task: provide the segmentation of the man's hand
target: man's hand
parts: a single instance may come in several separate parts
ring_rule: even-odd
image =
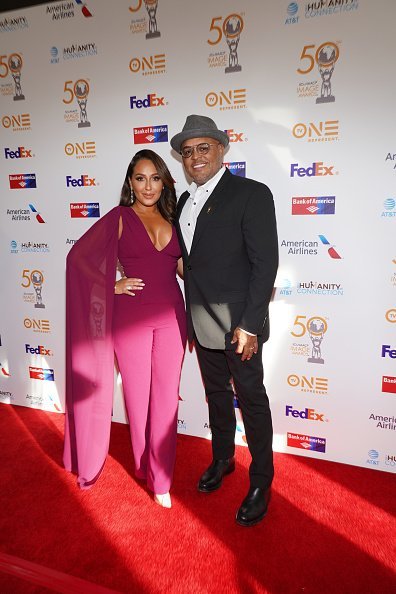
[[[253,354],[257,354],[258,350],[258,345],[257,336],[253,336],[249,335],[241,329],[237,327],[234,332],[231,344],[237,343],[237,346],[235,352],[242,355],[241,357],[241,361],[250,360]]]

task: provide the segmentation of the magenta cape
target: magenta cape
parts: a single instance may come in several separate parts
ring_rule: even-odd
[[[112,334],[113,307],[118,245],[118,226],[122,207],[117,206],[93,225],[76,243],[71,249],[67,257],[66,274],[66,411],[64,461],[65,468],[77,474],[80,488],[88,488],[94,484],[101,472],[108,452],[112,412],[114,377],[114,354]]]

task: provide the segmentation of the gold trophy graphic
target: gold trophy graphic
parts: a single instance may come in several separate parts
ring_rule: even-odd
[[[22,58],[18,53],[14,53],[9,56],[8,65],[14,80],[15,88],[15,94],[13,98],[15,100],[13,101],[24,100],[26,96],[23,95],[20,81],[21,77],[21,71],[23,64]]]
[[[157,28],[156,14],[158,6],[158,0],[144,0],[145,5],[149,18],[149,31],[146,35],[146,39],[156,38],[161,36],[161,35]]]
[[[223,21],[223,29],[229,49],[229,66],[225,68],[225,73],[238,72],[243,68],[239,65],[237,50],[240,39],[240,35],[243,29],[244,23],[242,17],[237,14],[231,14]]]
[[[319,317],[315,317],[308,320],[307,327],[312,344],[312,356],[307,361],[311,363],[324,364],[324,360],[321,353],[321,344],[325,334],[327,330],[327,323],[323,318]]]
[[[31,273],[31,279],[36,295],[36,302],[34,306],[36,308],[46,308],[42,300],[42,287],[44,280],[43,274],[40,271],[36,270]]]
[[[83,79],[76,80],[74,87],[74,93],[80,108],[80,121],[78,124],[78,128],[90,127],[91,125],[87,117],[87,112],[86,107],[87,103],[87,99],[89,92],[89,85],[87,81]]]
[[[335,64],[339,57],[339,50],[337,45],[332,42],[325,42],[318,47],[315,57],[322,80],[321,91],[321,96],[316,99],[316,104],[326,103],[335,101],[335,97],[332,93],[331,82],[332,75],[334,70]]]

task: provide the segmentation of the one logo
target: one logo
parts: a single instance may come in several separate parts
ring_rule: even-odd
[[[324,395],[327,394],[328,386],[328,379],[319,377],[309,377],[309,378],[304,375],[290,374],[287,379],[287,382],[290,387],[299,389],[300,391],[308,393]]]
[[[136,128],[133,129],[134,143],[137,144],[147,144],[163,142],[168,142],[168,125],[158,125],[156,126],[151,126]]]
[[[396,323],[396,308],[392,308],[388,310],[387,310],[385,314],[385,317],[388,322],[392,323]]]
[[[324,235],[319,235],[319,237],[323,245],[326,246],[329,256],[333,259],[340,259],[342,258],[335,249],[330,243]]]
[[[71,176],[67,175],[66,178],[66,187],[79,187],[77,188],[85,187],[89,187],[96,186],[95,178],[92,178],[85,174],[83,174],[78,178],[74,178]]]
[[[390,345],[382,345],[381,356],[383,358],[384,358],[388,357],[392,359],[396,359],[396,349],[392,349]]]
[[[305,420],[315,421],[322,422],[327,422],[327,419],[324,418],[324,413],[318,413],[315,409],[309,408],[305,408],[302,410],[295,409],[292,405],[286,405],[285,410],[285,416],[291,416],[295,418],[299,418]]]
[[[304,123],[299,123],[295,124],[292,130],[293,136],[297,139],[304,139],[310,142],[321,142],[326,141],[326,142],[338,140],[339,136],[339,120],[329,120],[312,123],[314,122]]]
[[[45,348],[43,345],[39,345],[35,347],[34,347],[29,344],[25,343],[25,351],[27,354],[45,356],[53,356],[53,352],[49,349]]]
[[[90,127],[91,123],[88,121],[87,110],[87,100],[90,89],[88,81],[85,79],[78,79],[74,84],[73,81],[66,81],[64,87],[64,93],[67,94],[67,98],[63,98],[62,102],[68,105],[72,103],[75,98],[80,110],[79,116],[77,110],[65,111],[65,121],[70,122],[78,121],[78,128]]]
[[[70,212],[71,218],[87,218],[100,217],[100,210],[99,203],[70,203]]]
[[[226,133],[231,143],[242,142],[246,142],[247,138],[245,137],[243,132],[235,132],[234,129],[229,129],[223,131],[226,132]]]
[[[390,466],[396,466],[396,455],[391,455],[387,454],[384,461],[385,465]]]
[[[51,332],[49,320],[41,319],[39,319],[25,318],[23,323],[25,328],[34,331],[32,332],[45,333],[49,333]]]
[[[388,376],[382,376],[382,392],[391,393],[395,393],[396,395],[396,377],[394,376],[390,376],[386,375]]]
[[[307,167],[302,167],[297,163],[291,163],[290,177],[296,177],[294,176],[303,177],[326,176],[331,176],[336,175],[339,173],[334,171],[334,166],[327,166],[322,162],[314,162],[311,166]]]
[[[242,177],[246,177],[246,162],[224,162],[224,166],[226,166],[232,174]]]
[[[384,210],[381,214],[381,217],[391,218],[396,217],[396,200],[393,198],[387,198],[383,203]]]
[[[24,279],[21,285],[24,289],[28,289],[33,288],[34,292],[25,291],[24,296],[24,300],[27,302],[35,302],[34,307],[40,309],[44,309],[45,306],[42,300],[42,288],[44,281],[44,277],[43,273],[39,270],[35,270],[31,271],[28,269],[24,269],[22,273],[22,278]]]
[[[129,63],[129,67],[130,71],[134,74],[140,73],[144,76],[151,75],[155,75],[164,74],[166,71],[166,58],[165,54],[156,54],[146,57],[144,56],[139,58],[137,57],[131,59]]]
[[[29,375],[31,379],[35,379],[45,381],[55,381],[54,375],[54,371],[53,369],[29,366]]]
[[[16,149],[17,150],[12,150],[8,147],[4,148],[5,158],[6,159],[11,159],[30,158],[34,155],[32,155],[32,150],[26,149],[25,147],[21,146]]]
[[[292,197],[292,215],[324,215],[335,214],[335,206],[336,196],[321,196],[319,197]]]
[[[294,322],[295,331],[291,331],[292,336],[299,338],[303,337],[307,332],[312,344],[311,356],[307,360],[309,363],[324,364],[324,359],[322,358],[321,345],[328,328],[327,322],[325,318],[318,316],[314,316],[306,320],[306,316],[297,315]],[[295,349],[299,347],[299,345],[293,345],[292,351],[296,354],[300,354]],[[306,353],[306,348],[304,350],[302,354]],[[307,345],[301,345],[305,347]]]
[[[296,448],[301,449],[325,453],[326,449],[326,439],[318,437],[299,434],[287,432],[287,446]]]
[[[67,143],[64,148],[65,153],[67,156],[74,157],[77,159],[88,158],[92,158],[96,157],[96,141],[86,141],[85,142],[73,143]]]
[[[22,114],[18,114],[6,115],[2,117],[1,121],[4,128],[9,130],[10,128],[14,132],[22,131],[26,131],[31,129],[31,121],[30,114],[26,113]]]
[[[158,96],[154,93],[148,95],[143,99],[138,99],[137,96],[130,96],[130,109],[138,108],[136,109],[158,107],[165,106],[165,98]]]
[[[246,108],[246,104],[247,100],[246,95],[247,92],[245,87],[241,89],[233,89],[226,91],[220,91],[218,92],[212,91],[207,94],[205,98],[205,103],[207,107],[212,108],[219,108],[220,110],[241,109]]]
[[[9,175],[9,183],[10,189],[29,189],[37,187],[36,182],[36,174],[32,173],[27,174],[17,174]]]

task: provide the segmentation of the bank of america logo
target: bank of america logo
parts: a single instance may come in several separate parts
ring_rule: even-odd
[[[148,144],[162,142],[168,142],[168,125],[158,125],[156,126],[152,126],[136,128],[133,129],[134,141],[135,144]]]

